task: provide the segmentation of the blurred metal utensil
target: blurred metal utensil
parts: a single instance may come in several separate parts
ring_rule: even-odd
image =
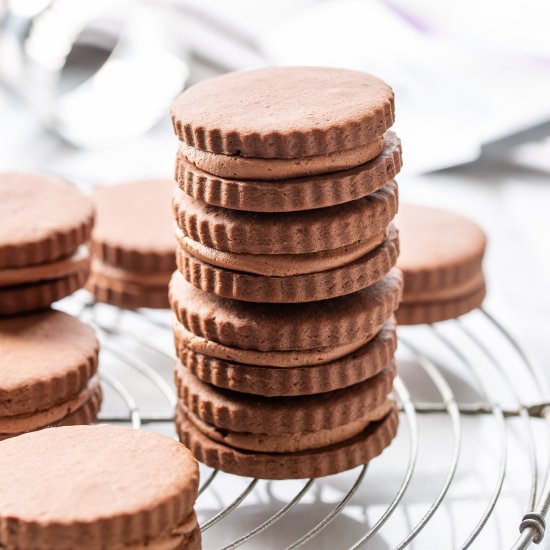
[[[176,21],[163,2],[153,2],[122,0],[11,0],[0,23],[0,78],[6,84],[28,100],[42,122],[67,141],[79,147],[96,147],[127,140],[143,134],[165,116],[172,98],[183,89],[189,75],[189,68],[181,41],[174,42]]]

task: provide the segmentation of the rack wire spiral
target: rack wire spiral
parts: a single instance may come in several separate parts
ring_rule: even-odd
[[[478,547],[524,549],[543,540],[546,514],[550,505],[550,395],[542,374],[508,330],[484,307],[459,319],[428,326],[399,328],[398,375],[393,386],[401,408],[401,421],[397,438],[381,457],[352,471],[325,478],[296,481],[271,481],[241,478],[201,466],[201,484],[196,509],[202,527],[204,548],[311,548],[350,549],[365,548],[468,548],[475,542]],[[174,360],[169,311],[126,311],[92,302],[84,291],[63,302],[63,309],[74,312],[97,329],[102,346],[100,366],[105,397],[99,421],[161,431],[174,437],[173,413],[177,398],[171,376]]]

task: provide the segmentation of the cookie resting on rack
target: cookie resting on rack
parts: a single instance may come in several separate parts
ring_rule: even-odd
[[[395,222],[400,234],[401,250],[397,265],[404,275],[403,300],[396,314],[398,323],[405,325],[437,322],[458,317],[478,307],[482,304],[486,292],[482,264],[486,243],[485,234],[476,223],[462,216],[449,211],[411,204],[401,204]]]
[[[71,294],[83,286],[90,272],[90,262],[87,245],[94,221],[94,209],[91,200],[62,180],[44,175],[29,173],[0,173],[0,317],[47,308],[54,302]]]

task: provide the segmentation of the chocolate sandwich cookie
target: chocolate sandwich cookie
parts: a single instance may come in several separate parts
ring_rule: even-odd
[[[486,238],[481,228],[471,220],[448,211],[418,205],[406,204],[401,206],[396,222],[400,232],[401,246],[401,253],[397,264],[404,274],[403,301],[398,310],[397,319],[400,324],[431,323],[457,317],[480,306],[485,296],[485,287],[482,265],[486,244]]]
[[[295,479],[319,477],[335,474],[365,464],[378,455],[389,445],[397,433],[398,421],[397,411],[394,404],[386,415],[369,423],[363,431],[348,439],[321,447],[294,452],[267,452],[243,450],[208,437],[194,422],[179,409],[176,413],[176,426],[180,439],[191,451],[197,459],[213,468],[238,475],[263,479]],[[307,438],[309,434],[300,434],[298,439]]]
[[[262,352],[225,346],[198,337],[189,332],[178,321],[174,321],[174,336],[177,354],[179,359],[176,364],[176,375],[186,368],[202,381],[219,387],[241,392],[269,397],[278,396],[294,396],[324,393],[359,383],[378,374],[391,360],[396,349],[397,341],[394,322],[390,319],[370,340],[360,347],[348,353],[328,348],[298,352]]]
[[[176,370],[176,386],[178,391],[180,407],[209,424],[223,430],[255,434],[293,434],[323,430],[332,430],[353,424],[369,417],[371,412],[382,406],[391,390],[396,371],[395,365],[392,360],[380,373],[360,383],[327,393],[293,397],[264,397],[222,389],[204,383],[184,368]]]
[[[156,433],[106,425],[53,428],[11,439],[1,444],[2,466],[0,470],[0,547],[13,549],[62,550],[83,550],[106,548],[135,550],[144,548],[200,550],[201,544],[199,527],[193,509],[198,490],[198,466],[188,450],[172,439]]]
[[[198,459],[213,467],[235,474],[276,479],[321,476],[351,468],[361,463],[365,463],[384,449],[395,435],[397,424],[395,403],[389,396],[395,374],[395,365],[391,362],[382,371],[364,382],[324,394],[295,397],[261,397],[215,388],[201,381],[184,368],[176,369],[176,381],[179,398],[176,414],[176,426],[182,442],[188,446]]]
[[[90,270],[90,261],[86,244],[89,239],[94,219],[93,203],[70,185],[55,178],[36,174],[11,172],[0,174],[0,315],[10,315],[49,307],[54,302],[76,291],[84,285]]]
[[[347,203],[319,209],[295,212],[273,213],[261,213],[230,210],[202,203],[177,189],[173,201],[174,214],[177,224],[184,235],[203,245],[217,250],[236,253],[257,254],[299,254],[320,252],[339,248],[369,239],[384,232],[396,214],[398,202],[397,184],[393,180],[377,191],[367,196]]]
[[[300,255],[251,255],[222,252],[200,245],[194,241],[186,240],[182,233],[178,234],[183,245],[177,247],[177,264],[180,271],[189,282],[205,291],[227,298],[256,302],[288,303],[317,301],[352,293],[377,282],[395,265],[399,251],[398,233],[392,226],[388,231],[350,246],[344,246],[339,249]],[[267,271],[275,274],[266,276]]]
[[[263,212],[285,212],[320,208],[348,202],[360,198],[376,191],[395,178],[402,166],[402,160],[400,140],[391,132],[387,132],[384,139],[384,149],[377,157],[361,165],[340,171],[286,179],[268,180],[233,179],[216,176],[198,168],[181,152],[177,153],[175,178],[181,190],[196,199],[206,203],[230,209]]]
[[[173,183],[166,180],[143,180],[110,187],[97,188],[93,194],[97,212],[97,222],[94,229],[92,247],[94,258],[92,265],[92,275],[86,285],[98,301],[110,303],[119,307],[132,309],[141,307],[160,308],[168,307],[167,288],[170,277],[175,268],[175,243],[170,215],[170,203],[173,191]]]
[[[93,330],[74,317],[58,311],[51,310],[43,312],[0,320],[0,440],[24,433],[55,425],[87,424],[95,420],[100,406],[102,394],[97,373],[98,355],[98,342]]]
[[[299,304],[285,304],[251,303],[221,298],[198,289],[186,281],[180,272],[175,272],[170,283],[170,302],[178,321],[189,331],[198,336],[229,346],[267,351],[286,350],[309,350],[330,346],[346,347],[350,352],[366,343],[393,314],[401,298],[402,278],[399,270],[393,269],[384,278],[367,288],[349,295],[322,301]]]
[[[392,89],[379,79],[365,73],[347,70],[316,67],[270,67],[261,69],[231,73],[196,84],[176,99],[171,112],[175,133],[184,144],[183,151],[202,170],[222,177],[239,178],[277,179],[340,170],[345,167],[338,158],[342,152],[348,165],[360,165],[378,155],[383,147],[383,135],[394,122],[394,99]],[[270,163],[261,159],[281,159]]]

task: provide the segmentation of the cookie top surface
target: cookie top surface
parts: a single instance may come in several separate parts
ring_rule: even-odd
[[[94,190],[93,195],[97,211],[97,219],[93,234],[93,252],[101,261],[122,269],[137,270],[169,271],[175,268],[175,240],[173,234],[173,220],[171,212],[171,203],[173,191],[173,183],[168,180],[142,180],[119,185],[98,188]]]
[[[141,541],[145,537],[169,532],[191,513],[198,489],[198,468],[196,462],[184,446],[170,438],[156,433],[106,425],[51,428],[17,437],[1,443],[2,468],[0,468],[0,545],[7,545],[6,537],[14,541],[17,535],[20,541],[20,547],[28,547],[45,548],[52,537],[58,537],[58,544],[79,547],[79,539],[88,538],[91,547],[99,543],[111,548],[116,544]]]
[[[188,145],[208,152],[264,158],[291,158],[322,154],[349,149],[363,145],[380,136],[393,124],[394,117],[393,92],[389,86],[374,76],[365,73],[343,69],[316,67],[268,67],[259,69],[231,73],[196,84],[177,98],[172,107],[172,119],[176,135]]]
[[[15,317],[0,319],[0,416],[10,416],[38,410],[60,401],[80,391],[97,369],[98,342],[94,330],[76,318],[63,312],[51,310],[45,312]]]
[[[356,342],[374,326],[381,326],[394,312],[401,297],[402,281],[400,271],[393,269],[383,279],[363,290],[336,298],[301,304],[276,304],[245,302],[223,298],[202,291],[187,282],[180,272],[175,272],[170,283],[170,302],[178,319],[191,333],[229,346],[266,351],[275,350],[302,350]]]
[[[397,265],[403,272],[405,279],[405,297],[408,290],[420,290],[437,289],[462,282],[481,269],[481,262],[485,251],[486,239],[484,232],[476,223],[462,216],[449,211],[413,204],[401,204],[395,221],[400,237],[400,254]]]
[[[94,219],[94,210],[92,201],[69,184],[59,179],[39,174],[10,172],[0,174],[0,268],[21,267],[53,261],[73,254],[80,245],[88,240]]]

